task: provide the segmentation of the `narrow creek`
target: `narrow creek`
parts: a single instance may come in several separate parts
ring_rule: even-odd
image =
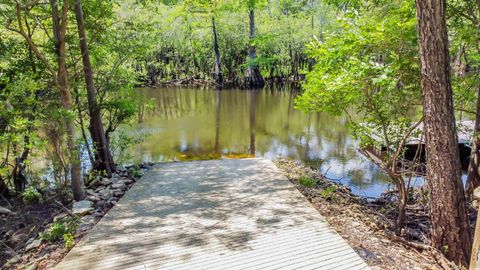
[[[131,162],[148,162],[176,160],[186,160],[251,157],[255,156],[270,159],[282,157],[294,159],[321,170],[327,177],[350,187],[354,194],[375,198],[392,186],[388,178],[382,171],[359,152],[357,142],[349,133],[347,116],[335,116],[325,113],[312,113],[308,114],[294,108],[294,101],[298,92],[293,90],[273,90],[269,89],[253,91],[236,89],[218,91],[211,89],[171,88],[145,88],[140,90],[140,94],[145,102],[144,109],[138,117],[138,123],[129,127],[124,127],[124,131],[138,138],[143,138],[143,142],[133,145],[129,151],[132,157]],[[421,178],[414,180],[418,184],[422,182]]]

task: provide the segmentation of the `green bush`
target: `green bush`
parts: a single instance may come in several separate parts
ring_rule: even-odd
[[[337,187],[333,185],[326,188],[326,189],[321,192],[320,191],[320,196],[326,200],[330,200],[335,198],[335,194],[334,194],[337,189]]]
[[[49,229],[44,232],[40,234],[40,238],[48,242],[53,242],[62,239],[66,240],[65,239],[65,235],[67,234],[71,234],[73,238],[73,235],[77,228],[77,219],[73,217],[66,217],[52,224]]]
[[[64,235],[63,233],[63,238],[65,247],[69,250],[73,247],[75,243],[74,241],[74,237],[72,233],[65,233]]]
[[[33,202],[41,202],[42,198],[41,194],[37,191],[37,189],[32,186],[30,186],[23,192],[22,192],[21,196],[24,202],[28,204],[32,203]]]
[[[307,176],[302,176],[304,177],[299,178],[298,182],[303,186],[310,188],[315,186],[316,185],[316,181],[313,179]]]

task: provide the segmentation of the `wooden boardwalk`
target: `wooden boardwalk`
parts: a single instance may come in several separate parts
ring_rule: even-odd
[[[331,230],[323,218],[270,161],[259,159],[223,160],[158,164],[138,181],[80,243],[76,245],[55,269],[60,270],[89,269],[106,269],[110,270],[125,269],[368,269],[367,265],[339,235]]]

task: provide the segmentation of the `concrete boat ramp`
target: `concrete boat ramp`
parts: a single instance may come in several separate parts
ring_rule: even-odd
[[[68,254],[55,268],[68,270],[83,269],[93,270],[98,269],[317,269],[368,269],[367,265],[341,237],[331,229],[323,218],[270,161],[259,159],[239,159],[158,164],[135,184],[127,193]]]

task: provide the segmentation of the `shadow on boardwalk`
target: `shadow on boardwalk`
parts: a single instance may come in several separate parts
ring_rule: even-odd
[[[276,268],[329,269],[366,269],[366,265],[336,233],[330,230],[323,219],[285,177],[281,175],[271,162],[260,159],[225,160],[159,164],[142,178],[75,248],[65,258],[55,269],[263,269]]]

